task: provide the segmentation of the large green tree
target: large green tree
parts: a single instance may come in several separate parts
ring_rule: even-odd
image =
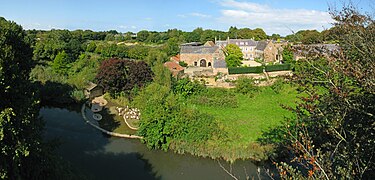
[[[243,59],[243,54],[241,50],[237,45],[234,44],[230,44],[226,46],[224,50],[225,56],[226,56],[225,59],[226,62],[228,67],[237,67],[241,65],[243,63],[241,62]]]
[[[39,108],[37,92],[35,87],[29,80],[29,75],[33,65],[32,56],[32,50],[29,43],[26,40],[26,35],[21,26],[0,17],[0,95],[1,99],[0,104],[0,179],[54,179],[58,177],[63,178],[56,174],[58,168],[54,162],[51,149],[46,151],[46,147],[42,141],[42,134],[43,122],[38,116]]]

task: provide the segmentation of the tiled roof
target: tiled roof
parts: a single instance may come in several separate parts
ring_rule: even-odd
[[[164,65],[166,67],[170,70],[173,71],[180,71],[184,69],[182,66],[180,66],[177,62],[167,61],[169,62],[165,62]]]
[[[173,61],[179,62],[180,60],[180,54],[178,54],[176,55],[171,57],[170,59]]]
[[[218,49],[220,47],[214,46],[215,47],[205,46],[181,46],[181,50],[180,53],[183,54],[210,54],[215,53]]]

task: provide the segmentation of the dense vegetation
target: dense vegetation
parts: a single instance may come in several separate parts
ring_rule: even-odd
[[[54,149],[51,143],[46,144],[42,140],[43,121],[38,117],[39,111],[39,99],[37,86],[29,81],[29,75],[34,63],[32,60],[32,51],[30,44],[22,27],[13,22],[8,21],[0,17],[0,95],[1,99],[0,106],[0,179],[71,179],[73,178],[71,169],[62,162],[54,154]]]
[[[336,21],[334,29],[335,37],[338,41],[341,49],[335,52],[331,52],[324,49],[296,49],[306,53],[307,58],[298,62],[295,67],[296,71],[294,80],[308,96],[301,99],[301,103],[295,109],[291,109],[297,117],[291,119],[287,126],[272,130],[267,136],[275,143],[281,146],[278,154],[286,155],[290,159],[283,159],[283,163],[278,163],[281,177],[287,179],[291,178],[298,179],[310,178],[315,179],[370,179],[374,177],[375,122],[375,84],[375,59],[374,55],[375,25],[373,17],[361,14],[354,7],[345,7],[340,11],[333,11],[332,15]]]

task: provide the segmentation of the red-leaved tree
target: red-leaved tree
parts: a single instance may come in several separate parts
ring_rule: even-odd
[[[148,82],[152,81],[153,74],[151,68],[143,61],[138,61],[123,59],[110,59],[103,61],[96,76],[97,84],[103,87],[106,92],[113,94],[123,92],[128,93],[135,87],[142,87]]]

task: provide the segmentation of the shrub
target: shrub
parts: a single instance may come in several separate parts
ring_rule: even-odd
[[[241,76],[241,78],[240,76],[236,82],[236,86],[235,91],[239,93],[250,95],[252,96],[254,93],[258,92],[259,89],[256,85],[255,87],[254,79]]]
[[[289,64],[280,64],[276,65],[273,65],[265,66],[265,71],[267,72],[280,71],[289,70],[291,69],[291,65]]]
[[[258,66],[256,67],[232,67],[228,68],[229,74],[239,74],[256,73],[262,73],[263,71],[263,66]]]

